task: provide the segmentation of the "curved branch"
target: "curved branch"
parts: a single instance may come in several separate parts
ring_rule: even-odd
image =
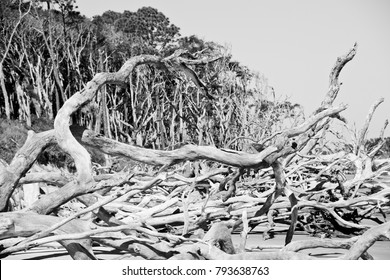
[[[118,72],[114,73],[97,73],[92,80],[88,82],[83,90],[75,94],[69,99],[65,103],[59,111],[55,119],[54,124],[55,133],[58,145],[74,159],[76,168],[78,173],[78,179],[81,184],[90,184],[93,182],[91,161],[90,156],[86,149],[74,138],[69,128],[71,115],[84,105],[92,101],[99,89],[104,85],[110,83],[123,83],[127,81],[128,77],[136,66],[147,63],[157,63],[161,61],[161,58],[149,55],[141,55],[130,59],[124,64]]]
[[[341,105],[337,107],[332,107],[315,114],[308,119],[302,124],[298,126],[288,130],[285,133],[287,137],[294,137],[302,134],[318,123],[318,122],[327,117],[340,113],[340,112],[345,110],[348,106],[346,105]]]
[[[185,145],[178,149],[170,151],[154,150],[126,144],[97,135],[92,131],[85,131],[82,140],[84,143],[99,149],[103,152],[115,156],[123,156],[138,161],[153,165],[165,165],[169,166],[175,164],[188,160],[192,160],[205,159],[222,163],[237,167],[252,167],[265,165],[268,166],[263,160],[272,153],[277,151],[277,148],[272,146],[267,148],[260,153],[255,154],[251,154],[243,152],[225,149],[220,149],[209,146],[205,146]]]
[[[356,53],[357,47],[357,43],[355,43],[352,49],[347,52],[344,56],[338,57],[336,62],[330,74],[329,79],[329,89],[324,99],[321,104],[320,109],[326,108],[332,105],[333,102],[337,96],[338,93],[340,88],[340,84],[338,78],[341,71],[347,63],[353,59]]]
[[[384,237],[388,239],[390,239],[390,222],[386,222],[386,223],[380,225],[372,228],[368,230],[361,236],[358,239],[352,246],[348,252],[341,258],[351,260],[356,260],[363,254],[378,240],[382,237]]]
[[[368,130],[370,124],[374,113],[379,105],[384,102],[384,98],[381,98],[375,102],[370,109],[365,121],[365,122],[359,134],[359,136],[356,148],[356,153],[363,148]]]
[[[338,240],[319,238],[314,239],[310,240],[301,240],[292,242],[287,245],[283,248],[282,247],[282,251],[291,251],[296,252],[307,249],[320,248],[335,248],[350,249],[353,244],[357,241],[358,237],[354,237],[344,240]]]
[[[188,160],[192,160],[205,159],[237,167],[267,167],[279,157],[284,154],[284,152],[268,159],[264,162],[267,157],[283,148],[285,136],[292,137],[304,133],[322,119],[340,112],[346,109],[346,104],[338,107],[326,109],[310,118],[303,124],[296,128],[285,131],[280,139],[277,139],[275,146],[270,146],[263,150],[259,153],[253,154],[237,151],[206,146],[185,145],[178,149],[170,151],[166,151],[154,150],[126,144],[100,136],[91,131],[86,130],[83,134],[82,141],[86,144],[97,148],[103,152],[115,156],[123,156],[138,161],[153,165],[165,165],[169,166],[181,162]],[[291,153],[291,151],[286,152]]]
[[[18,185],[20,178],[24,176],[34,163],[39,154],[47,147],[55,143],[54,129],[48,131],[36,134],[33,131],[29,131],[27,139],[25,143],[22,147],[16,154],[10,164],[6,167],[0,167],[0,211],[4,211],[7,205],[7,203],[17,185]]]

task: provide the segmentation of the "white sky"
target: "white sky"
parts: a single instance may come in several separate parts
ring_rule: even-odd
[[[350,106],[343,114],[352,127],[355,123],[358,130],[362,126],[371,105],[380,97],[384,97],[385,101],[377,110],[369,133],[369,137],[377,137],[385,120],[390,118],[390,0],[327,0],[323,1],[305,0],[243,0],[239,1],[225,0],[76,0],[80,12],[89,17],[111,10],[121,12],[125,10],[135,11],[141,7],[148,6],[156,8],[169,18],[171,22],[180,28],[182,36],[197,35],[201,38],[230,46],[234,58],[251,69],[264,74],[278,96],[290,96],[290,101],[302,104],[307,115],[317,108],[327,90],[329,73],[338,56],[343,55],[357,42],[359,46],[356,57],[341,71],[340,80],[343,84],[335,104],[344,103]],[[386,136],[390,136],[390,127],[386,132]]]

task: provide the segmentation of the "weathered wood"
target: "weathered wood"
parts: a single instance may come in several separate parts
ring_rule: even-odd
[[[341,71],[347,63],[353,59],[356,53],[357,49],[357,43],[355,43],[352,49],[348,51],[345,55],[338,57],[334,66],[331,71],[330,75],[329,76],[329,88],[327,93],[321,104],[321,108],[326,108],[332,105],[333,102],[336,98],[340,88],[340,83],[338,79]]]
[[[389,239],[390,239],[390,222],[387,222],[381,225],[373,227],[365,232],[364,234],[360,236],[357,240],[351,247],[347,253],[341,258],[351,260],[356,260],[362,256],[376,241],[383,237]]]
[[[194,244],[193,247],[193,251],[201,253],[199,254],[209,260],[312,260],[317,259],[302,253],[290,252],[284,252],[280,251],[276,252],[248,252],[236,254],[228,254],[217,248],[213,246],[208,246],[204,244]]]
[[[33,213],[19,213],[11,212],[9,213],[0,213],[0,220],[1,230],[0,239],[3,239],[11,237],[27,237],[39,232],[61,221],[61,218],[51,216],[41,215]],[[67,249],[71,256],[77,259],[91,259],[95,258],[93,253],[91,241],[90,239],[81,238],[76,242],[62,242],[63,246]],[[80,233],[90,230],[93,226],[91,223],[80,220],[74,220],[53,230],[53,233],[57,235],[61,234]],[[2,256],[21,250],[30,248],[36,246],[36,244],[27,244],[27,246],[18,247],[18,245],[7,248],[0,253]]]
[[[22,147],[16,154],[10,164],[6,167],[0,167],[0,211],[4,211],[6,207],[8,201],[11,196],[13,191],[18,185],[20,178],[24,176],[34,163],[41,152],[47,147],[55,143],[56,141],[54,133],[54,130],[43,132],[37,134],[29,130],[27,139],[25,143]]]
[[[374,113],[379,105],[384,102],[384,98],[381,98],[375,102],[370,109],[363,126],[360,131],[358,140],[357,141],[356,149],[355,152],[356,154],[362,150],[364,149],[364,143],[365,145],[368,129],[370,124]]]
[[[343,258],[348,259],[371,259],[366,249],[381,237],[389,237],[388,223],[377,227],[369,227],[344,215],[356,210],[359,217],[367,217],[380,206],[382,211],[388,211],[389,189],[385,184],[376,182],[378,176],[387,174],[384,166],[377,170],[373,168],[374,154],[366,156],[363,150],[359,153],[330,151],[325,154],[321,139],[329,127],[330,120],[346,109],[346,105],[332,106],[340,87],[338,76],[345,64],[352,59],[356,51],[356,46],[344,56],[338,59],[331,72],[329,90],[319,109],[307,119],[295,127],[274,133],[264,141],[265,149],[259,149],[257,154],[207,146],[185,145],[172,151],[154,150],[118,142],[86,130],[80,140],[82,128],[76,136],[69,127],[72,114],[93,100],[101,87],[107,84],[125,84],[135,67],[148,63],[157,64],[183,72],[212,100],[206,87],[193,70],[182,64],[203,63],[182,58],[180,51],[167,58],[146,55],[130,58],[117,73],[98,73],[82,90],[69,98],[58,113],[55,122],[55,130],[37,134],[29,133],[29,137],[10,165],[0,163],[0,205],[4,210],[12,192],[20,184],[43,182],[60,187],[54,191],[42,197],[20,213],[0,213],[0,238],[7,240],[16,238],[19,242],[1,242],[8,247],[1,253],[6,254],[53,242],[61,243],[74,259],[94,259],[90,240],[148,259],[315,259],[298,251],[307,248],[322,247],[350,249]],[[310,224],[314,212],[321,212],[338,227],[359,231],[367,230],[363,235],[343,242],[320,240],[291,242],[300,213],[303,217],[302,223]],[[272,252],[248,251],[245,247],[248,224],[252,226],[265,222],[274,223],[290,223],[285,243],[292,242],[280,251]],[[146,173],[134,171],[94,176],[91,163],[91,157],[85,145],[97,148],[104,153],[162,167],[158,172],[152,168]],[[75,160],[77,174],[69,174],[40,172],[26,174],[41,151],[55,142]],[[88,207],[64,219],[38,214],[49,214],[72,199],[77,198]],[[180,165],[175,170],[170,166],[187,161],[210,160],[212,167],[197,168],[192,177],[181,175]],[[338,164],[355,164],[356,174],[352,180],[340,179],[341,174],[334,175]],[[244,225],[240,247],[236,250],[231,238],[231,230],[243,221]],[[76,218],[92,211],[106,225],[102,227]],[[196,228],[202,230],[211,225],[210,229],[203,238],[193,232]],[[358,189],[365,184],[373,187],[370,194]],[[369,120],[362,130],[361,139],[365,139]],[[262,169],[254,174],[249,174],[248,169]],[[95,191],[105,189],[104,193]],[[363,141],[357,146],[363,146]]]
[[[85,131],[82,138],[83,142],[97,148],[105,153],[114,156],[121,156],[138,161],[153,165],[168,165],[168,166],[189,160],[194,161],[194,160],[205,159],[214,161],[239,167],[254,167],[264,165],[263,159],[278,149],[275,147],[270,147],[261,153],[253,154],[237,151],[217,148],[209,146],[205,146],[185,145],[178,149],[170,151],[155,150],[127,144],[106,138],[96,134],[92,131]]]
[[[209,244],[218,248],[224,252],[228,254],[234,254],[236,250],[235,250],[231,237],[231,232],[228,228],[224,223],[220,222],[221,223],[216,223],[212,225],[212,226],[203,238],[203,241],[207,242]]]
[[[270,145],[259,153],[253,154],[237,151],[225,149],[220,149],[209,146],[205,146],[185,145],[178,149],[170,151],[153,150],[133,145],[126,144],[103,137],[89,130],[84,131],[82,139],[83,143],[99,149],[103,152],[113,156],[121,156],[138,161],[153,165],[166,165],[168,166],[189,160],[193,161],[195,160],[204,159],[226,164],[233,166],[244,168],[250,168],[267,167],[281,155],[277,155],[265,161],[266,158],[285,147],[284,137],[293,137],[307,131],[319,121],[326,117],[336,114],[346,109],[346,105],[334,108],[330,108],[321,112],[310,118],[304,123],[296,128],[285,131],[282,138],[278,137],[279,141],[277,140],[275,145]],[[294,151],[288,150],[288,154]]]

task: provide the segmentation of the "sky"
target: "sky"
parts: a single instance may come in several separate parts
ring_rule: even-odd
[[[135,11],[144,6],[154,7],[168,17],[172,23],[179,27],[182,36],[196,35],[203,39],[229,46],[234,59],[265,76],[279,98],[288,97],[291,102],[303,105],[306,116],[312,113],[320,104],[327,91],[329,83],[329,74],[338,57],[348,52],[357,41],[358,45],[356,57],[346,65],[340,75],[341,89],[334,104],[348,104],[348,109],[342,113],[350,127],[358,130],[362,127],[371,105],[381,97],[385,97],[385,102],[378,107],[369,130],[369,137],[378,137],[385,120],[390,118],[390,0],[293,0],[243,0],[239,1],[229,0],[108,0],[75,0],[79,11],[89,18],[109,10],[123,12],[124,10]],[[384,134],[390,137],[390,126]]]

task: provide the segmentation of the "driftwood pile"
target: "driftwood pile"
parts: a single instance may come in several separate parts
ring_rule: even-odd
[[[356,45],[345,55],[338,58],[331,72],[329,90],[316,112],[297,127],[276,133],[255,147],[252,153],[206,146],[186,145],[171,151],[154,150],[117,142],[87,130],[79,143],[73,136],[69,128],[72,114],[91,101],[103,85],[125,83],[135,67],[144,64],[155,64],[185,72],[195,83],[197,78],[186,65],[198,63],[184,58],[179,51],[167,58],[145,55],[130,58],[117,73],[99,73],[81,91],[75,94],[64,104],[55,119],[54,130],[38,133],[29,132],[28,139],[9,165],[0,161],[0,232],[1,256],[59,241],[74,259],[96,259],[92,246],[102,245],[120,250],[125,258],[141,257],[147,259],[314,259],[299,250],[322,247],[347,249],[341,259],[372,259],[366,251],[377,240],[390,238],[390,223],[385,220],[390,207],[389,160],[378,161],[376,156],[384,141],[370,151],[365,150],[366,135],[373,113],[383,99],[374,104],[356,140],[351,144],[326,150],[323,137],[332,120],[342,121],[340,113],[346,109],[347,105],[333,106],[340,88],[338,79],[341,69],[356,55]],[[258,225],[265,225],[269,228],[264,234],[271,234],[275,224],[287,225],[285,245],[279,251],[269,252],[247,248],[246,241],[248,233]],[[62,171],[48,171],[32,168],[39,154],[47,147],[56,144],[73,158],[78,173],[73,174]],[[19,211],[6,212],[17,186],[43,182],[54,189]],[[133,163],[119,172],[104,172],[92,165],[90,155],[84,146],[92,147],[110,156],[129,160]],[[291,241],[297,229],[323,237],[307,241]],[[65,216],[58,215],[58,209],[77,205],[76,200],[85,205]],[[241,243],[234,247],[231,237],[232,232],[241,233]],[[337,233],[351,236],[340,241],[327,238]],[[368,219],[376,221],[376,227],[363,222]],[[382,131],[382,139],[387,122]]]

